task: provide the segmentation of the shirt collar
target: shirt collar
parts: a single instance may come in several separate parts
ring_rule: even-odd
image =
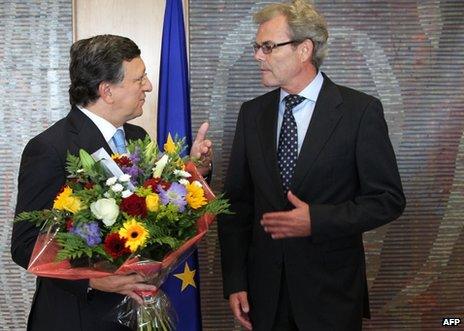
[[[81,111],[92,120],[92,122],[96,125],[103,135],[106,142],[108,142],[111,140],[117,129],[122,129],[124,132],[124,130],[123,126],[117,128],[107,120],[99,116],[94,113],[83,107],[78,105],[77,108]]]
[[[310,84],[303,89],[298,95],[302,96],[309,100],[310,100],[315,103],[317,100],[320,90],[321,90],[324,78],[323,77],[321,71],[318,71],[317,75],[315,77],[310,83]],[[280,91],[280,102],[283,102],[283,99],[290,93],[288,93],[282,89]]]

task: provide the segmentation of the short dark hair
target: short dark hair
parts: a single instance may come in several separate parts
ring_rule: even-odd
[[[140,56],[140,50],[136,44],[130,39],[125,37],[114,35],[99,35],[94,37],[77,41],[71,46],[70,53],[70,82],[69,92],[70,102],[72,106],[79,105],[86,106],[99,98],[99,94],[98,90],[100,82],[120,83],[124,78],[123,61],[129,61]]]

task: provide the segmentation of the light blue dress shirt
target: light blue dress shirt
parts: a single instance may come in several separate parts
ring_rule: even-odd
[[[322,86],[324,78],[319,70],[319,72],[307,87],[297,94],[306,98],[303,102],[296,106],[293,110],[293,114],[297,125],[298,137],[298,152],[299,154],[308,129],[311,118],[312,117],[316,102]],[[278,146],[280,132],[282,124],[285,107],[284,98],[289,94],[281,88],[278,117],[277,138],[277,142],[276,146]]]

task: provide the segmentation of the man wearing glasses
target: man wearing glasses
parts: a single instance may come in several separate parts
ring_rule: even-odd
[[[370,317],[362,233],[385,224],[399,217],[405,206],[405,200],[394,154],[380,101],[372,96],[335,84],[319,70],[326,52],[328,35],[325,19],[303,0],[295,0],[291,3],[268,5],[253,16],[259,26],[254,45],[255,59],[259,62],[263,84],[277,89],[244,103],[239,114],[225,186],[225,192],[231,203],[233,214],[220,218],[219,227],[225,296],[229,301],[233,314],[247,330],[361,330],[363,317]]]

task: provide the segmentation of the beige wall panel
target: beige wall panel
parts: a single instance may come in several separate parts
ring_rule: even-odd
[[[156,117],[159,71],[160,54],[163,20],[165,5],[165,0],[138,0],[134,1],[120,0],[73,0],[73,34],[74,40],[86,38],[99,34],[114,34],[128,37],[135,41],[141,50],[143,59],[146,65],[148,76],[153,85],[153,91],[148,94],[144,108],[144,114],[131,122],[145,128],[152,138],[156,138]]]

